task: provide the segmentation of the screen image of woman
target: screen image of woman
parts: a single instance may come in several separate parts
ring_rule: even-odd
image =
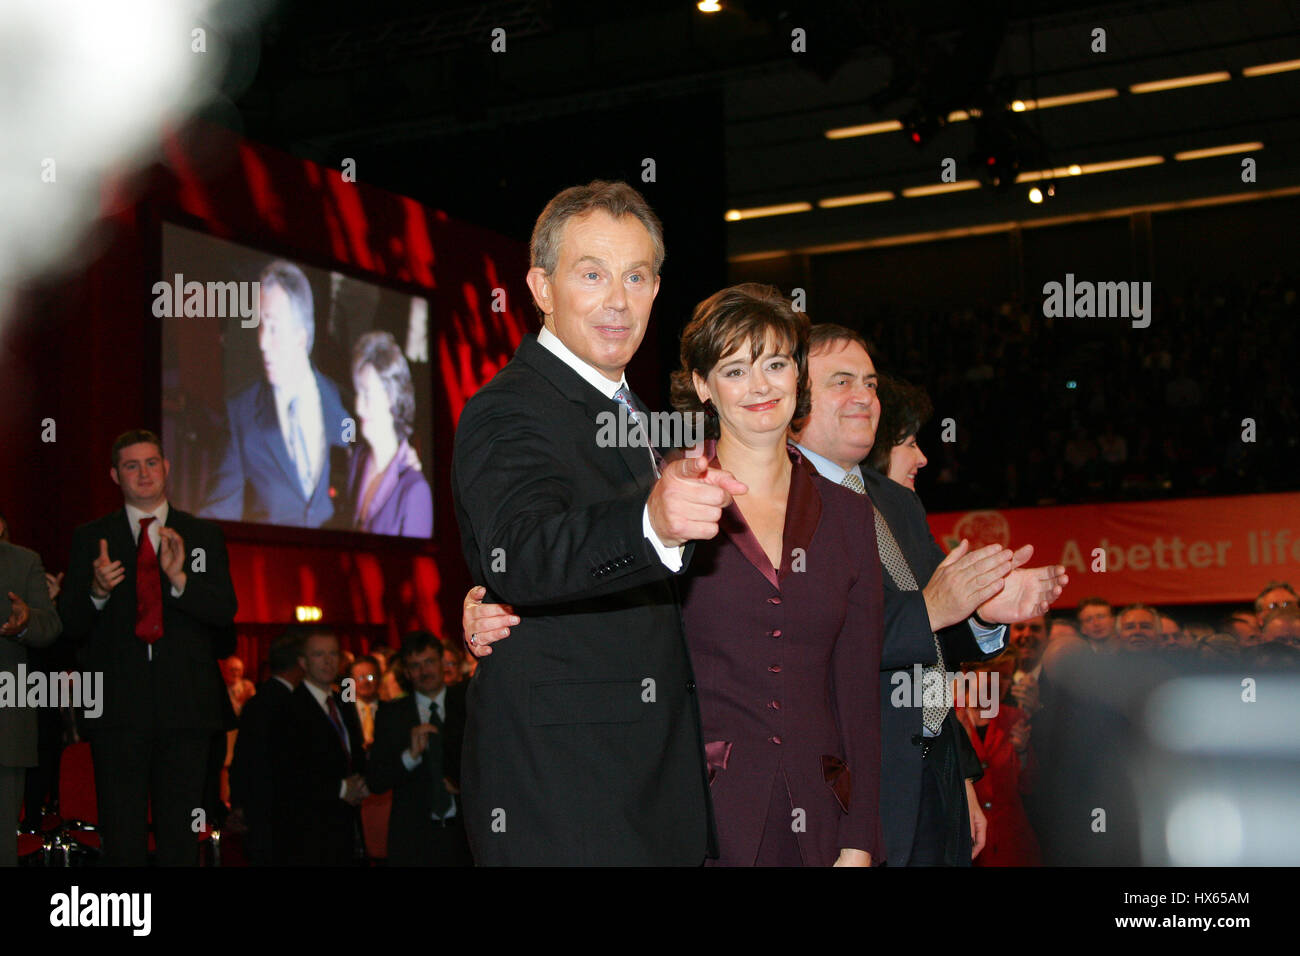
[[[432,530],[432,499],[430,487],[420,467],[419,459],[409,442],[415,415],[415,396],[408,362],[390,332],[374,331],[361,336],[354,345],[351,368],[356,397],[356,413],[363,442],[353,456],[349,476],[349,498],[353,503],[353,529],[365,532],[410,537],[430,537]]]

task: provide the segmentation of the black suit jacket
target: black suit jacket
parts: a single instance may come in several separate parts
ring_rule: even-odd
[[[163,636],[152,645],[152,661],[148,646],[135,635],[136,595],[136,546],[124,508],[75,529],[65,583],[59,597],[59,609],[66,635],[85,644],[83,668],[104,674],[102,716],[85,721],[91,733],[98,729],[150,733],[178,730],[218,730],[222,728],[222,700],[227,696],[217,661],[235,652],[233,620],[237,608],[223,535],[218,526],[171,507],[166,524],[181,535],[185,549],[186,588],[179,598],[173,597],[170,582],[159,569],[163,612]],[[122,562],[126,577],[112,590],[102,611],[93,606],[90,590],[100,539],[106,539],[110,558]]]
[[[932,634],[937,633],[949,672],[962,663],[991,657],[980,649],[967,622],[961,622],[936,632],[932,631],[921,591],[901,591],[885,573],[885,635],[881,661],[882,741],[881,811],[888,864],[906,866],[915,837],[922,768],[921,749],[911,740],[923,730],[923,708],[891,705],[901,683],[896,675],[906,674],[902,687],[910,688],[915,678],[914,665],[935,664],[936,657]],[[917,494],[868,467],[861,469],[868,494],[888,524],[920,587],[924,588],[945,556],[930,530],[923,506]],[[964,778],[980,776],[979,761],[954,713],[949,714],[947,728],[957,752],[957,770],[948,797],[945,816],[965,834],[965,848],[958,847],[957,860],[969,862],[969,828],[960,826],[966,813]]]
[[[393,790],[388,832],[388,864],[399,866],[438,865],[446,861],[430,857],[434,849],[427,843],[428,823],[437,799],[444,815],[451,806],[451,795],[444,782],[445,777],[457,788],[465,722],[467,684],[447,686],[444,704],[447,719],[440,721],[432,714],[432,721],[439,729],[417,766],[408,772],[400,756],[410,746],[410,729],[420,723],[416,698],[414,694],[380,704],[374,742],[367,759],[367,785],[374,794]],[[464,812],[457,797],[457,816]]]
[[[616,414],[619,408],[528,335],[509,364],[467,403],[456,433],[452,483],[465,557],[472,576],[488,588],[488,601],[512,603],[524,622],[481,663],[470,686],[462,779],[465,821],[475,858],[479,864],[700,865],[713,843],[699,715],[675,582],[642,532],[642,513],[655,475],[645,447],[600,447],[598,416]]]
[[[297,687],[286,706],[284,725],[273,736],[273,800],[272,823],[277,859],[293,865],[347,865],[356,862],[359,817],[356,809],[341,800],[341,785],[347,776],[365,771],[364,741],[355,708],[344,704],[338,694],[333,695],[349,737],[350,750],[345,751],[335,728],[304,682]]]
[[[232,808],[242,808],[249,830],[245,843],[251,863],[262,865],[281,861],[275,852],[272,822],[273,796],[273,767],[275,734],[283,727],[293,692],[279,680],[270,678],[258,686],[257,693],[245,703],[239,716],[239,729],[229,775]]]
[[[12,603],[7,595],[12,591],[30,607],[28,625],[20,635],[0,635],[0,672],[16,683],[18,667],[29,663],[28,649],[48,646],[60,635],[61,622],[50,602],[42,564],[37,553],[0,540],[0,624],[8,619]],[[36,767],[38,760],[38,734],[37,711],[30,707],[0,707],[0,767]],[[17,694],[26,695],[26,686],[18,686]]]

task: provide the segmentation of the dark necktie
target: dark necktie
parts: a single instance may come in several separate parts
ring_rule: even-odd
[[[350,760],[351,754],[347,733],[339,710],[332,694],[327,694],[327,708],[330,721],[333,725],[338,736],[341,745]]]
[[[156,519],[151,516],[141,518],[139,522],[139,538],[137,544],[136,577],[136,615],[135,634],[150,646],[162,636],[162,595],[158,557],[148,533],[148,528]]]
[[[429,705],[428,722],[438,728],[439,733],[429,737],[424,762],[433,784],[433,795],[430,809],[433,816],[441,820],[451,808],[451,798],[446,788],[443,778],[442,747],[442,733],[444,726],[444,721],[439,714],[437,703],[431,699]]]

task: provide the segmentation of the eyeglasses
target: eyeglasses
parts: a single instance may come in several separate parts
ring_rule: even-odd
[[[1280,608],[1284,608],[1297,605],[1297,601],[1292,600],[1288,601],[1276,601],[1268,603],[1264,605],[1264,610],[1271,610]]]

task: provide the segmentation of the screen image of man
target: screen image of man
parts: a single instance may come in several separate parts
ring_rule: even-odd
[[[300,268],[285,261],[274,261],[261,272],[257,334],[264,377],[227,400],[228,442],[200,514],[210,518],[304,527],[322,527],[333,518],[335,511],[330,494],[330,448],[345,446],[345,424],[348,419],[337,385],[318,371],[310,360],[315,338],[314,302],[310,283]]]
[[[233,620],[237,607],[221,528],[170,506],[165,493],[169,467],[156,434],[140,430],[125,433],[113,443],[111,478],[121,488],[125,507],[75,530],[65,584],[59,596],[59,610],[67,636],[86,645],[85,669],[103,674],[102,714],[85,721],[90,730],[105,865],[144,865],[147,859],[148,823],[151,804],[159,865],[196,865],[199,845],[191,826],[194,810],[202,806],[210,737],[221,728],[225,690],[217,661],[234,652]]]

